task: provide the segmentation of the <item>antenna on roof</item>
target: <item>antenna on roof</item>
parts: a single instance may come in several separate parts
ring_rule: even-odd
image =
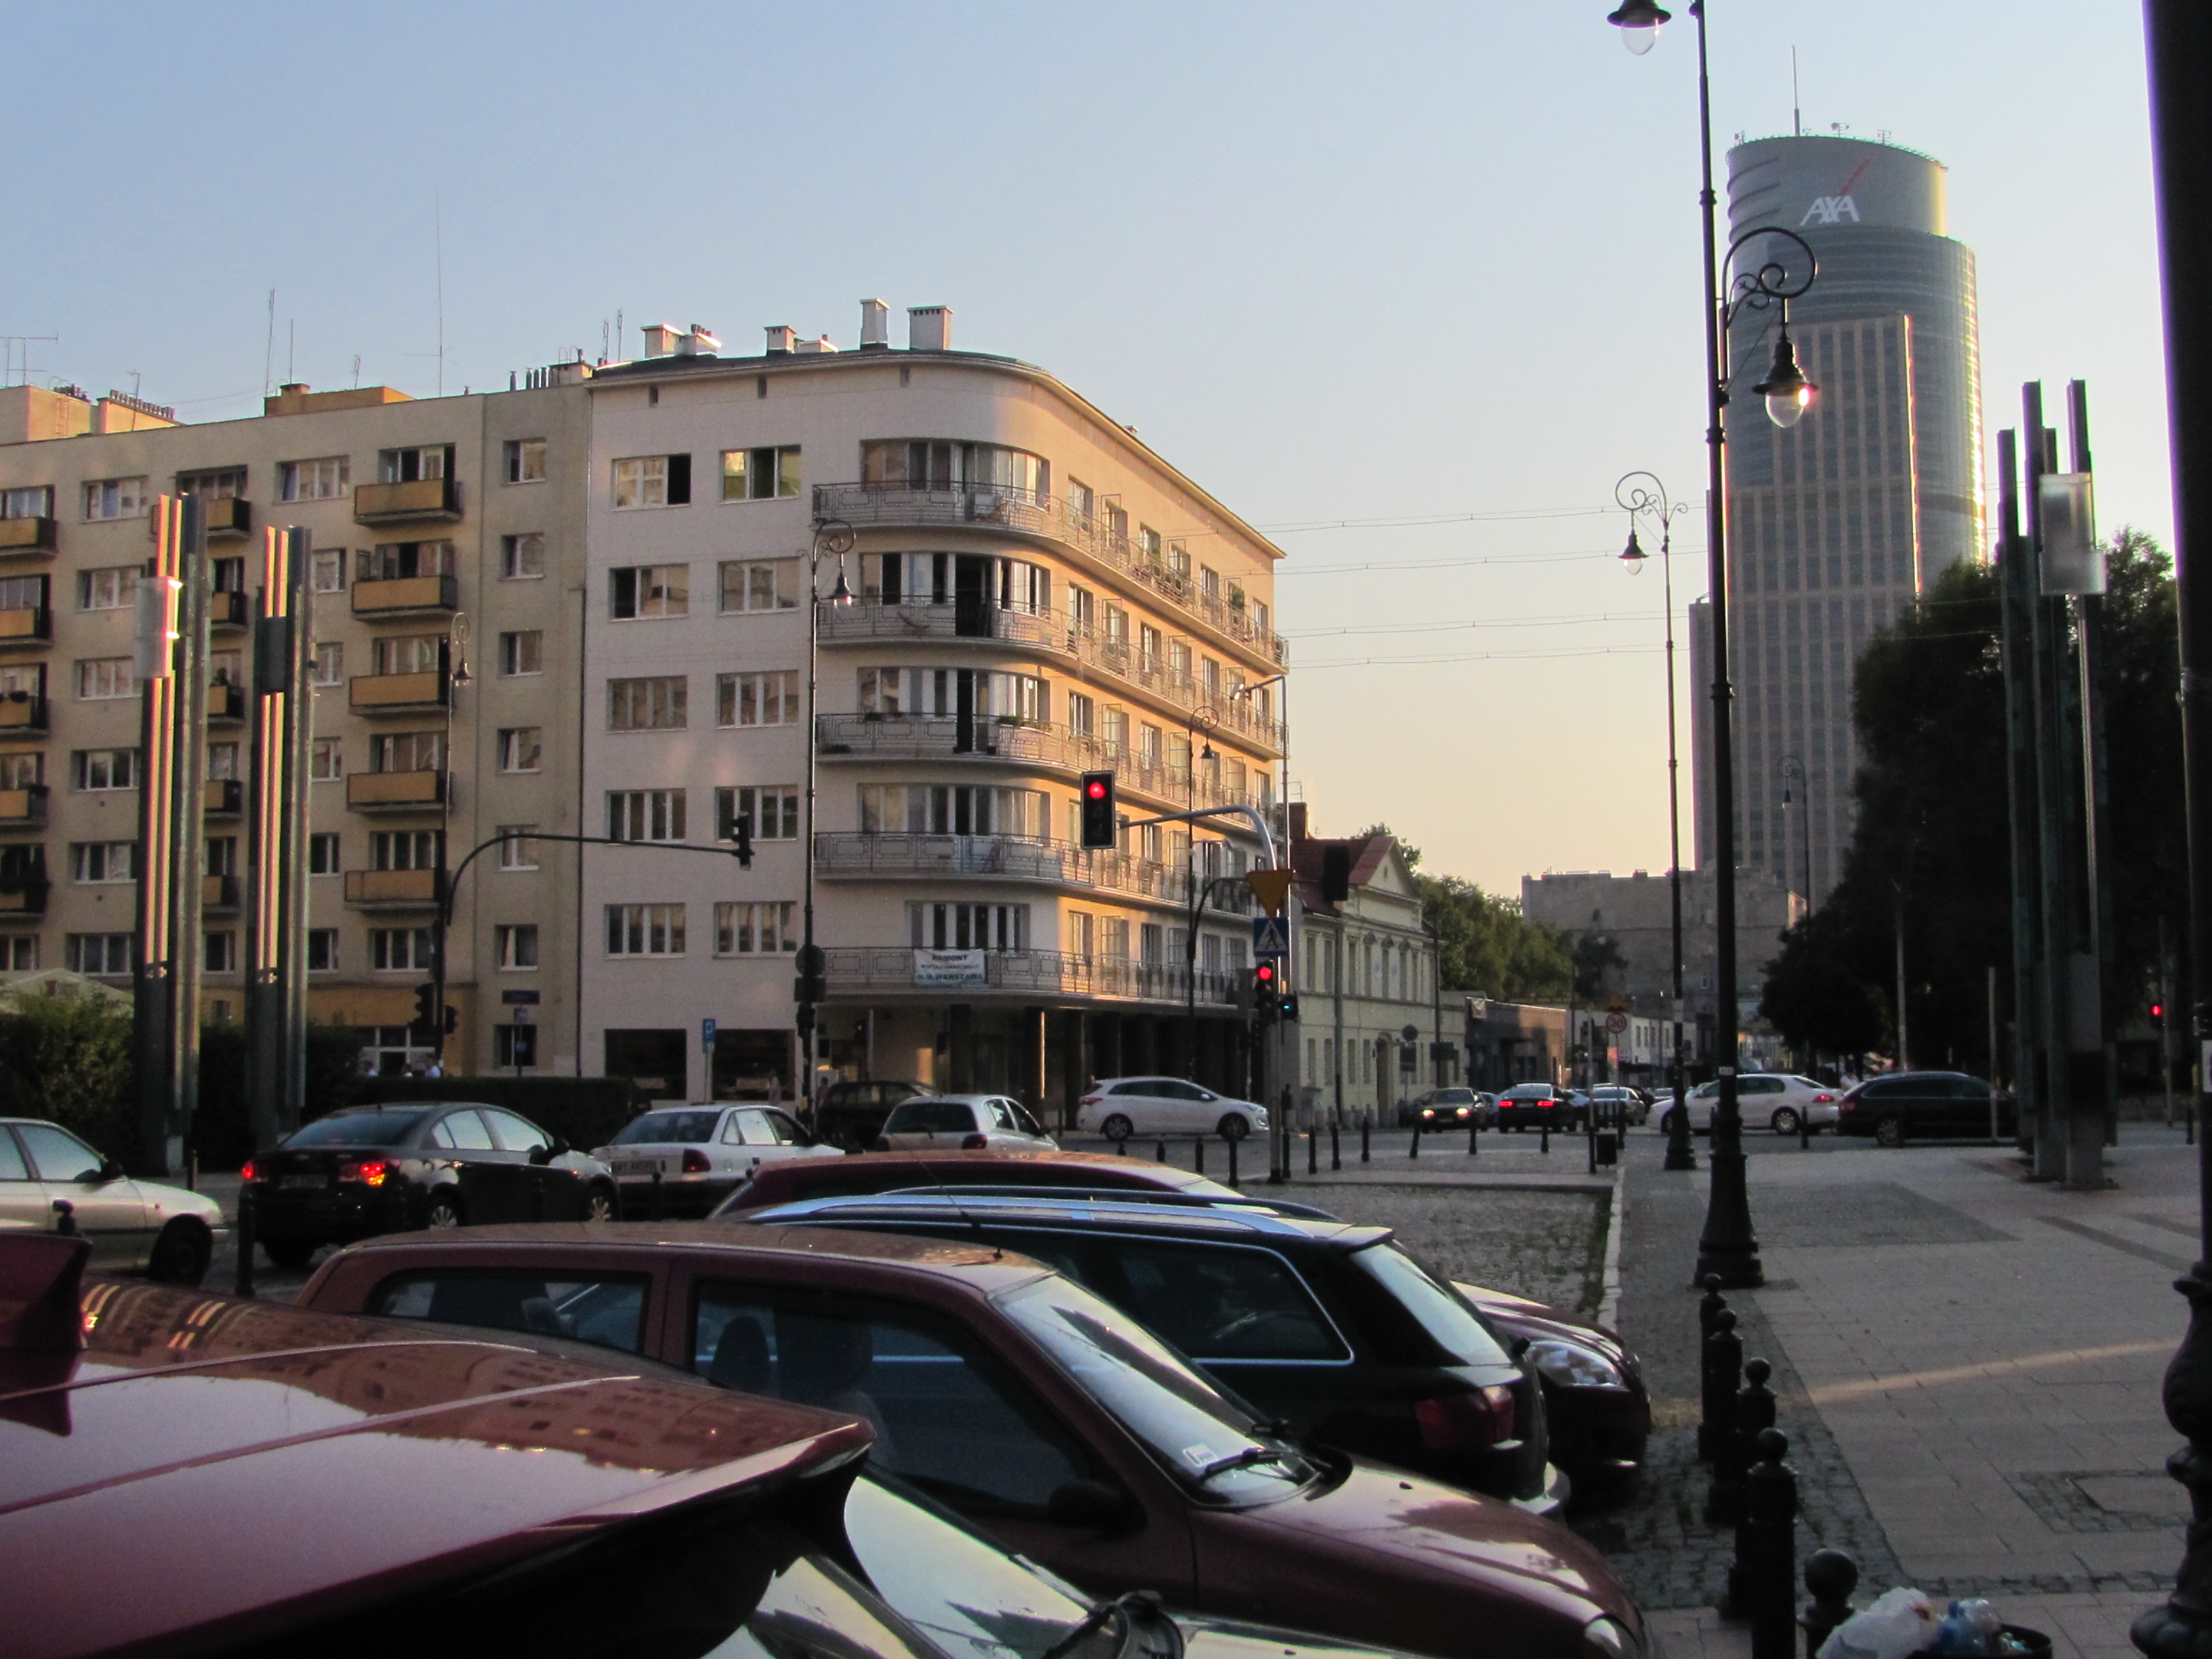
[[[1793,136],[1802,137],[1801,102],[1799,94],[1797,49],[1794,45],[1791,48],[1793,107]]]

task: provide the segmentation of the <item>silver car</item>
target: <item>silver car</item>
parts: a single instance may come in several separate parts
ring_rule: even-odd
[[[635,1217],[706,1215],[764,1162],[821,1156],[816,1139],[781,1109],[766,1105],[707,1103],[649,1109],[624,1126],[609,1144],[594,1149],[590,1155],[611,1167],[625,1214]]]
[[[1019,1102],[1000,1095],[969,1094],[916,1097],[893,1109],[876,1144],[877,1150],[1057,1150],[1057,1144]]]
[[[21,1117],[0,1118],[0,1230],[76,1232],[91,1242],[92,1266],[117,1272],[144,1272],[161,1281],[198,1286],[228,1230],[218,1204],[185,1188],[129,1177],[118,1164],[65,1128],[50,1121]]]
[[[1170,1077],[1113,1078],[1092,1084],[1079,1099],[1077,1130],[1117,1142],[1141,1135],[1216,1135],[1231,1141],[1267,1130],[1269,1119],[1266,1109],[1257,1103],[1221,1096],[1194,1083]]]

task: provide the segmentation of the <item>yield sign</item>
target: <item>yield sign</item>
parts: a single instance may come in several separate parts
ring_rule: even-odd
[[[1245,883],[1271,916],[1281,916],[1294,877],[1291,869],[1261,868],[1247,872],[1244,877]]]
[[[1262,916],[1252,917],[1253,953],[1255,960],[1285,957],[1288,953],[1289,938],[1287,921],[1281,916]]]

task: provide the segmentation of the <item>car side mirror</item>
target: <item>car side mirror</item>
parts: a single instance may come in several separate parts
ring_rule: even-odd
[[[1111,1530],[1133,1523],[1138,1517],[1137,1504],[1127,1492],[1104,1480],[1079,1479],[1066,1482],[1052,1492],[1047,1504],[1047,1518],[1054,1523],[1070,1527]]]
[[[113,1158],[104,1158],[97,1169],[84,1177],[87,1184],[104,1183],[124,1178],[125,1172],[121,1165]]]
[[[558,1142],[533,1147],[528,1153],[528,1161],[534,1165],[546,1165],[563,1149]]]

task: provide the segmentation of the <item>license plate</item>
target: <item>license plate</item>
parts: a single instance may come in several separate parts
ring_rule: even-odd
[[[612,1164],[613,1171],[619,1176],[637,1176],[650,1177],[658,1169],[657,1160],[622,1160]]]
[[[283,1189],[325,1189],[328,1185],[328,1179],[321,1174],[288,1174],[280,1176],[277,1185]]]

